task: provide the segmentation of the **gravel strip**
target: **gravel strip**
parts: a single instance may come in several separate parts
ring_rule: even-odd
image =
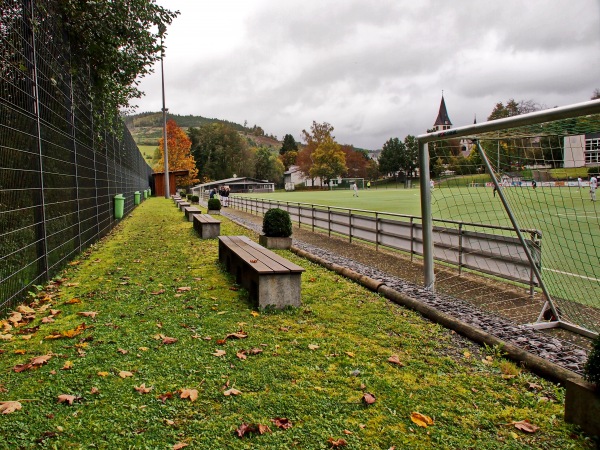
[[[350,258],[340,256],[329,251],[293,238],[294,246],[328,261],[348,268],[358,273],[382,282],[391,288],[412,298],[420,301],[463,322],[476,327],[502,340],[513,344],[527,351],[582,376],[584,367],[587,360],[587,352],[581,348],[568,341],[559,339],[527,326],[516,324],[507,319],[479,309],[469,303],[451,296],[429,292],[420,286],[390,275],[382,271],[363,264]],[[261,226],[255,223],[226,212],[222,210],[221,213],[233,221],[260,234],[262,230]]]

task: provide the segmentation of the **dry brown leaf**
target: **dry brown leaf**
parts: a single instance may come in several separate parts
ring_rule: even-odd
[[[96,387],[92,387],[90,391],[90,394],[97,394],[99,393],[99,389]]]
[[[398,365],[402,367],[405,365],[403,362],[401,362],[398,355],[392,355],[387,361],[393,364],[394,364]]]
[[[71,395],[64,394],[58,396],[58,402],[61,403],[67,403],[70,405],[72,405],[74,401],[78,399],[78,397]]]
[[[328,440],[328,441],[332,448],[337,448],[345,446],[347,446],[347,442],[346,440],[342,438],[335,440],[334,439],[330,437]]]
[[[345,354],[351,358],[354,358],[355,356],[356,355],[352,352],[345,352]]]
[[[141,394],[149,393],[153,388],[154,387],[147,387],[146,388],[145,383],[144,383],[139,386],[134,386],[134,389]]]
[[[25,305],[20,305],[17,307],[17,311],[23,314],[35,314],[36,312],[35,310]]]
[[[353,433],[352,431],[345,429],[344,428],[343,433],[347,435],[352,435]]]
[[[196,400],[198,397],[198,391],[195,389],[182,389],[180,392],[180,398],[185,399],[185,398],[189,398],[192,402]]]
[[[237,339],[241,339],[246,338],[248,337],[247,333],[241,330],[239,332],[233,333],[228,334],[225,339],[233,338]]]
[[[292,423],[286,418],[273,418],[275,419],[271,419],[271,420],[278,428],[287,429],[288,429],[292,427]]]
[[[134,376],[132,375],[134,374],[128,371],[120,371],[119,374],[120,377],[125,379],[126,378]]]
[[[172,449],[175,450],[179,450],[183,448],[188,446],[190,444],[180,442],[178,443],[173,445]]]
[[[78,315],[82,315],[80,316],[95,318],[98,313],[97,311],[87,311],[83,312],[79,312]]]
[[[163,404],[165,403],[167,399],[171,399],[173,397],[173,393],[169,392],[157,396],[157,397]]]
[[[177,292],[186,292],[191,290],[191,287],[185,286],[187,287],[181,287],[177,288]]]
[[[3,414],[9,414],[21,409],[22,409],[22,406],[20,402],[16,401],[3,401],[5,402],[0,402],[0,412]]]
[[[61,312],[61,310],[59,310],[51,309],[50,312],[51,315],[54,316],[59,315]]]
[[[46,355],[39,356],[31,359],[30,363],[35,366],[40,366],[46,364],[52,357],[51,353]]]
[[[234,388],[231,388],[231,389],[224,391],[224,395],[227,396],[233,395],[236,396],[241,394],[242,392]]]
[[[223,356],[227,353],[223,350],[218,349],[213,353],[211,354],[218,357]]]
[[[26,350],[22,349],[18,349],[14,350],[14,353],[17,354],[25,354],[26,352]]]
[[[374,395],[369,393],[365,393],[362,398],[362,401],[368,405],[372,404],[376,402],[376,399]]]
[[[314,350],[318,349],[319,347],[319,345],[313,344],[309,344],[308,347],[309,349]]]
[[[430,425],[433,425],[433,421],[430,417],[417,412],[413,412],[410,417],[412,422],[421,427],[425,428]]]
[[[22,320],[22,314],[18,312],[14,311],[8,319],[11,322],[16,325],[18,323]]]
[[[79,299],[77,298],[73,298],[65,302],[65,304],[78,304],[83,302]]]
[[[529,433],[534,433],[539,430],[539,427],[529,422],[530,421],[526,419],[518,422],[512,422],[511,424],[516,428],[522,431]]]
[[[160,290],[153,292],[151,292],[151,295],[160,295],[166,292],[165,291],[164,289],[160,289]]]
[[[253,317],[257,317],[260,316],[260,313],[256,311],[251,311],[251,313],[250,313]]]
[[[41,322],[44,324],[55,322],[55,320],[50,316],[46,317],[44,317]]]
[[[127,350],[120,348],[119,347],[117,351],[122,354],[127,354],[128,352]]]
[[[166,345],[172,344],[177,342],[179,340],[176,338],[165,336],[163,336],[162,343]]]
[[[109,372],[102,371],[100,372],[99,372],[96,374],[102,377],[105,377],[109,375]]]

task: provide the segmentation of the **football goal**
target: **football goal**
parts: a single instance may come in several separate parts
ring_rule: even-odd
[[[359,190],[365,189],[365,183],[364,178],[339,178],[330,180],[330,184],[329,185],[331,190],[342,189],[352,189],[355,182]]]
[[[505,303],[502,308],[523,322],[529,322],[538,328],[564,327],[592,337],[600,330],[600,197],[595,202],[594,190],[600,167],[600,99],[575,105],[547,110],[419,136],[421,167],[428,167],[421,178],[421,198],[424,241],[425,285],[432,290],[442,281],[480,305]],[[529,259],[533,290],[521,289],[519,280],[505,284],[506,290],[498,290],[499,283],[490,276],[488,283],[476,284],[465,271],[439,270],[439,261],[449,262],[443,254],[460,245],[465,260],[454,262],[459,268],[475,257],[486,274],[486,263],[490,268],[498,266],[498,250],[507,259],[522,257]],[[468,239],[474,235],[485,236],[490,233],[500,234],[509,242],[520,242],[519,250],[498,243],[495,250],[477,246],[486,239]],[[432,245],[433,233],[449,236],[444,246]],[[438,217],[452,218],[456,223],[456,229],[435,222]],[[435,189],[430,190],[430,179],[435,180]],[[450,172],[454,175],[441,177]]]

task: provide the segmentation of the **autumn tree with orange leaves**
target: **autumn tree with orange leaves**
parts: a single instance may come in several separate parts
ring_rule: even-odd
[[[174,120],[171,119],[167,121],[167,142],[169,171],[184,170],[189,170],[188,176],[179,178],[177,184],[186,187],[198,182],[197,176],[198,172],[194,158],[190,152],[191,146],[191,141],[185,132],[178,126]],[[155,171],[164,172],[164,137],[159,140],[160,159],[154,167]]]

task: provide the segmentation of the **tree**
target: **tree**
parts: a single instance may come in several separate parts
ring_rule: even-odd
[[[387,174],[392,174],[396,177],[396,173],[401,170],[401,153],[402,153],[404,144],[397,138],[390,138],[384,144],[379,159],[379,168],[382,173]]]
[[[279,153],[280,155],[284,155],[287,153],[291,151],[296,152],[298,152],[298,146],[294,138],[291,134],[286,134],[284,137],[281,149],[280,148]]]
[[[230,178],[235,174],[239,176],[253,176],[255,171],[254,160],[254,154],[240,134],[229,125],[221,123],[209,123],[197,128],[192,127],[187,130],[192,144],[191,150],[197,162],[200,176],[204,179],[214,180]]]
[[[194,158],[190,153],[191,141],[184,131],[178,126],[174,120],[169,120],[167,123],[167,137],[168,165],[170,171],[183,170],[189,170],[188,176],[181,178],[181,185],[186,187],[198,182],[197,176],[198,172]],[[153,169],[162,172],[164,169],[164,138],[160,138],[159,145],[161,154],[160,159]]]
[[[306,144],[303,149],[299,151],[296,161],[296,164],[299,166],[300,170],[305,176],[315,178],[311,173],[311,169],[314,162],[313,159],[313,153],[321,143],[323,143],[329,139],[335,142],[334,138],[331,134],[334,129],[331,125],[326,122],[320,124],[314,121],[313,121],[310,132],[302,130],[303,139]]]
[[[284,171],[283,163],[279,159],[268,147],[261,147],[256,150],[255,157],[255,178],[272,181],[277,183],[281,183]]]
[[[142,97],[143,93],[138,89],[138,79],[153,71],[152,64],[160,58],[160,52],[164,51],[160,38],[166,28],[179,13],[170,11],[152,2],[145,0],[104,0],[92,1],[70,0],[56,0],[59,19],[69,41],[72,52],[71,62],[75,72],[86,74],[90,73],[92,78],[91,94],[94,106],[95,120],[98,125],[101,120],[108,127],[121,108],[127,108],[131,99]]]
[[[333,138],[329,137],[319,144],[313,154],[313,164],[310,170],[310,176],[314,178],[319,176],[324,182],[324,184],[329,184],[330,179],[343,175],[347,170],[344,153],[341,149],[340,145],[335,142]]]
[[[411,135],[407,135],[404,140],[404,151],[401,156],[400,163],[402,169],[408,177],[412,177],[415,170],[419,165],[418,162],[418,142],[415,136]]]
[[[364,151],[356,150],[352,145],[343,145],[340,149],[344,152],[347,169],[345,176],[349,178],[367,178],[367,168],[369,159],[368,154]]]
[[[592,100],[600,99],[600,88],[596,88],[594,91],[592,96],[591,99]]]

